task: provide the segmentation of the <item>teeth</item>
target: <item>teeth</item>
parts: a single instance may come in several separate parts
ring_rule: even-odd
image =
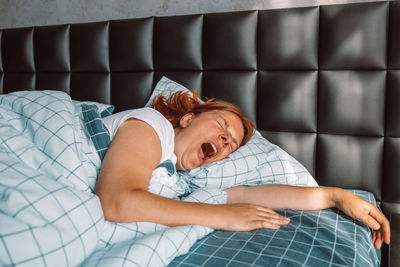
[[[217,153],[217,149],[215,145],[212,143],[210,143],[214,151],[214,154]]]

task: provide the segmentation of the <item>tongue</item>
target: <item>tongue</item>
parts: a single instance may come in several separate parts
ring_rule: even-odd
[[[210,157],[214,155],[214,150],[211,144],[209,143],[203,143],[201,147],[204,155],[206,157]]]

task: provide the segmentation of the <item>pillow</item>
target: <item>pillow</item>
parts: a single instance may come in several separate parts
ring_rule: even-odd
[[[310,174],[304,166],[282,149],[267,140],[256,130],[253,136],[246,145],[242,146],[226,158],[220,161],[214,162],[186,172],[178,172],[179,177],[187,182],[191,191],[204,187],[225,189],[237,185],[277,184],[282,184],[304,186],[318,186],[315,180]],[[153,100],[158,94],[162,94],[166,97],[178,91],[183,91],[191,93],[187,88],[163,76],[156,86],[146,106],[150,106]]]
[[[102,121],[101,118],[108,114],[113,111],[109,107],[102,110],[104,111],[99,110],[99,105],[83,103],[80,105],[83,119],[83,123],[86,131],[88,135],[92,141],[101,160],[103,160],[111,141],[108,131]]]
[[[306,169],[293,157],[276,145],[272,144],[267,140],[256,130],[251,139],[244,145],[224,159],[220,161],[211,163],[181,174],[187,180],[191,181],[190,186],[191,190],[199,188],[208,187],[225,189],[237,185],[279,184],[303,186],[318,186],[315,180]]]
[[[148,101],[145,105],[145,107],[150,107],[154,98],[158,95],[161,94],[167,97],[179,91],[189,92],[191,96],[191,94],[192,94],[190,90],[183,86],[171,80],[164,76],[163,76],[157,84],[152,93],[149,100]]]
[[[80,108],[84,105],[95,106],[97,107],[97,111],[95,112],[99,112],[101,117],[103,118],[107,116],[111,115],[115,108],[114,106],[106,104],[90,101],[82,101],[72,100],[73,103],[76,108]]]

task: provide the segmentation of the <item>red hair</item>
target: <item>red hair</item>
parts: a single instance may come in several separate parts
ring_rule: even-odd
[[[212,99],[208,99],[203,103],[200,102],[197,94],[197,90],[195,88],[192,96],[187,92],[179,91],[166,98],[161,94],[154,98],[151,107],[157,110],[162,114],[170,121],[174,128],[179,127],[181,118],[186,114],[191,112],[196,115],[204,112],[208,112],[216,110],[222,110],[231,112],[241,119],[244,129],[244,136],[240,146],[246,144],[253,134],[255,127],[254,123],[249,119],[243,115],[242,111],[235,105],[231,103],[213,98]]]

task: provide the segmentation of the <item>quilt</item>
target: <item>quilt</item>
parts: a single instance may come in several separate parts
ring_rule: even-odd
[[[105,221],[99,199],[94,193],[95,184],[101,161],[91,140],[84,128],[81,107],[74,104],[66,93],[55,91],[30,91],[0,95],[0,265],[37,266],[165,266],[176,256],[187,252],[196,241],[213,230],[200,226],[168,227],[152,223],[114,223]],[[186,198],[187,201],[215,202],[214,192],[198,190]]]

